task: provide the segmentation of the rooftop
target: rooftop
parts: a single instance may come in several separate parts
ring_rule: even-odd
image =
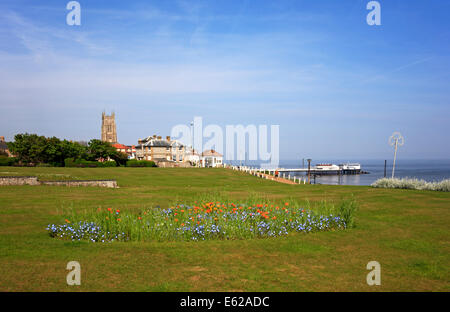
[[[202,153],[202,156],[209,156],[222,157],[223,155],[219,153],[212,149],[211,150],[207,150]]]

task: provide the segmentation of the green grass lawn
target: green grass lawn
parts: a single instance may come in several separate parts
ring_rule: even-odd
[[[0,291],[450,291],[450,193],[425,191],[378,189],[362,186],[289,185],[261,179],[242,173],[224,169],[128,168],[30,168],[0,167],[0,175],[32,175],[44,180],[77,179],[117,179],[120,189],[110,189],[91,187],[37,186],[0,186]],[[354,195],[359,204],[355,219],[356,227],[348,230],[305,234],[293,234],[283,238],[224,241],[181,242],[124,242],[107,244],[63,241],[49,237],[45,229],[49,223],[61,223],[63,210],[69,208],[80,210],[110,207],[123,210],[156,206],[166,207],[175,201],[191,202],[210,192],[223,192],[232,200],[244,199],[253,192],[279,202],[287,198],[315,201],[324,200],[338,202],[342,198]],[[66,286],[66,263],[73,260],[81,264],[81,286]],[[368,286],[366,282],[367,263],[374,260],[381,264],[381,286]]]

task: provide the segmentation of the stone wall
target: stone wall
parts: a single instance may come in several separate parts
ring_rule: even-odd
[[[74,181],[41,181],[41,184],[46,185],[54,185],[61,186],[59,185],[68,186],[93,186],[111,188],[117,188],[117,182],[114,180],[92,180],[80,181],[76,180]]]
[[[0,186],[3,185],[45,185],[68,186],[93,186],[111,188],[118,188],[117,181],[113,180],[87,180],[57,181],[39,181],[37,177],[26,177],[9,176],[5,177],[0,177]]]
[[[40,185],[40,182],[39,182],[37,177],[29,176],[16,177],[8,176],[1,176],[0,179],[0,185]]]

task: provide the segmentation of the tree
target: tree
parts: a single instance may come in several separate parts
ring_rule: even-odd
[[[116,154],[110,157],[114,160],[115,160],[118,165],[122,165],[125,166],[128,160],[128,155],[122,152],[120,152],[116,151]]]
[[[17,158],[21,163],[28,164],[48,163],[57,166],[64,166],[64,160],[67,158],[81,159],[87,155],[86,147],[85,147],[78,143],[74,143],[66,140],[61,141],[61,140],[55,137],[48,138],[34,134],[24,133],[26,134],[17,134],[15,137],[15,141],[8,144],[11,153],[17,156]]]
[[[46,146],[45,137],[43,136],[39,136],[35,134],[30,134],[27,133],[23,134],[18,134],[14,136],[15,141],[8,144],[12,154],[16,155],[18,161],[22,162],[27,164],[34,163],[34,164],[44,162],[45,158],[44,151]]]
[[[106,160],[110,158],[115,159],[113,158],[117,156],[117,152],[115,148],[108,142],[104,142],[100,140],[96,139],[92,139],[88,144],[87,151],[87,160],[95,161],[96,160]]]

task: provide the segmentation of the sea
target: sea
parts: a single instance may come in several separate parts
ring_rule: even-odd
[[[337,185],[369,185],[379,179],[384,177],[384,173],[385,159],[348,160],[336,159],[321,159],[319,160],[312,160],[311,166],[322,163],[331,163],[337,165],[343,163],[360,163],[362,171],[368,172],[368,174],[346,175],[339,176],[337,175],[327,175],[312,177],[310,183]],[[394,173],[396,178],[415,178],[424,180],[430,182],[440,181],[444,179],[450,179],[450,159],[436,160],[438,159],[429,160],[423,159],[419,160],[405,159],[397,159]],[[280,162],[279,168],[303,168],[303,161],[284,160]],[[387,160],[386,174],[387,178],[392,176],[392,160]],[[301,177],[305,177],[305,173],[291,173],[291,178],[295,175]],[[307,163],[305,159],[305,167],[307,167]]]

